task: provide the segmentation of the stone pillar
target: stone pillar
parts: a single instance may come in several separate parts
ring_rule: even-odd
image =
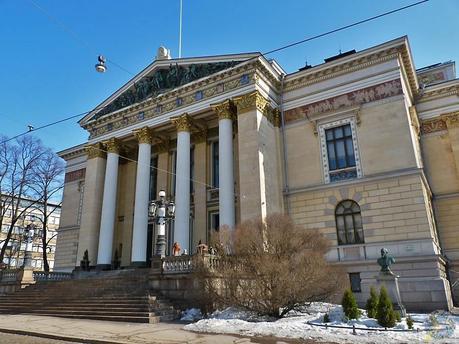
[[[105,150],[101,143],[97,143],[86,147],[87,156],[85,176],[85,188],[83,196],[83,201],[78,243],[78,250],[76,262],[76,266],[79,267],[85,251],[87,249],[91,267],[97,264],[97,256],[99,237],[100,219],[102,204],[103,189],[105,176],[106,158]]]
[[[148,209],[150,184],[151,162],[151,142],[152,138],[150,130],[146,127],[134,132],[139,142],[135,195],[134,217],[133,228],[131,263],[134,266],[145,266],[146,262],[148,222]]]
[[[105,174],[104,189],[102,205],[101,221],[100,226],[97,266],[102,269],[110,268],[111,264],[113,244],[116,207],[117,189],[119,154],[120,144],[114,137],[105,143],[107,150],[107,161]]]
[[[237,107],[238,123],[239,175],[240,203],[241,221],[257,218],[264,218],[271,213],[282,212],[282,184],[280,172],[280,164],[278,151],[279,145],[277,132],[280,120],[271,107],[269,101],[257,91],[232,99]]]
[[[219,120],[219,208],[220,226],[227,226],[230,228],[234,228],[235,224],[235,209],[234,186],[233,135],[233,121],[235,113],[235,107],[229,99],[219,104],[211,106],[215,113],[217,113]]]
[[[192,248],[193,252],[196,252],[196,248],[200,240],[205,243],[207,238],[207,182],[206,177],[207,173],[207,131],[204,130],[196,134],[192,135],[192,141],[194,144],[194,189],[194,224],[193,229]]]
[[[175,199],[176,208],[174,226],[174,242],[178,243],[183,251],[185,250],[189,253],[189,246],[190,230],[189,226],[190,216],[190,145],[191,117],[187,114],[183,114],[182,116],[172,119],[173,124],[177,127],[177,157],[176,176]]]

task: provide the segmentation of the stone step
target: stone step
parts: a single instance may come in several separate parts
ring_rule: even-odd
[[[96,320],[111,321],[125,322],[142,323],[156,323],[160,321],[160,317],[152,316],[113,316],[93,315],[89,314],[85,315],[79,314],[52,314],[42,313],[41,316],[61,317],[65,318],[84,319]],[[36,314],[29,314],[32,315],[38,315]],[[26,312],[22,314],[27,314]]]
[[[116,311],[96,310],[92,311],[75,309],[69,310],[52,309],[36,310],[33,309],[29,310],[25,310],[26,313],[35,314],[44,314],[42,313],[50,314],[54,314],[56,315],[61,314],[84,315],[93,315],[100,316],[98,315],[109,316],[123,316],[136,317],[149,316],[150,312],[142,312],[120,311]]]

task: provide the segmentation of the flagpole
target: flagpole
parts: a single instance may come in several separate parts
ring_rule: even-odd
[[[179,53],[178,57],[181,58],[182,46],[182,16],[183,4],[183,0],[180,0],[180,7],[179,24]]]

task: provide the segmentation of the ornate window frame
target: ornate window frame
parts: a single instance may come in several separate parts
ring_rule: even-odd
[[[361,178],[363,175],[361,165],[361,161],[359,153],[357,136],[356,129],[357,123],[359,122],[356,115],[352,115],[352,116],[325,123],[319,123],[317,124],[321,150],[321,156],[325,183],[328,184],[331,182],[330,177],[328,154],[325,134],[325,130],[328,129],[345,125],[350,124],[351,129],[355,160],[356,164],[355,168],[357,176],[357,178]]]

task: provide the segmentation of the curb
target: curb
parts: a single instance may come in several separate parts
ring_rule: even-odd
[[[28,330],[22,330],[12,329],[0,328],[0,333],[3,333],[32,336],[49,339],[60,340],[84,344],[88,343],[89,344],[127,344],[127,342],[113,341],[101,340],[97,339],[85,338],[80,338],[68,336],[39,332],[32,331]]]

